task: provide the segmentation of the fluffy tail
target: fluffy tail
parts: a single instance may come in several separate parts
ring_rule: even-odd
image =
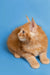
[[[26,17],[28,21],[29,23],[30,21],[27,15]]]

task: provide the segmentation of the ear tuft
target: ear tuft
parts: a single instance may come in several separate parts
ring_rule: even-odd
[[[30,21],[27,15],[26,17],[28,21],[29,23]]]

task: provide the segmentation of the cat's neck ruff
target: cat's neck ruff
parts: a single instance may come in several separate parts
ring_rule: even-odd
[[[31,37],[35,36],[36,34],[32,32],[30,32]]]
[[[31,38],[37,36],[39,34],[36,32],[30,32]]]

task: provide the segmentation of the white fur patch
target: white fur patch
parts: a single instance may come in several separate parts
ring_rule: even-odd
[[[26,39],[21,37],[18,37],[20,41],[26,41]]]
[[[30,33],[31,37],[35,36],[35,33],[31,32]]]
[[[26,41],[26,39],[20,39],[20,41]]]

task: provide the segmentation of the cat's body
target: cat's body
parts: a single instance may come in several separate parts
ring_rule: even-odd
[[[39,66],[39,64],[36,59],[36,58],[34,57],[39,55],[40,57],[40,61],[45,64],[48,64],[49,62],[49,60],[46,56],[47,51],[48,41],[47,37],[43,30],[42,30],[40,26],[36,25],[33,19],[32,18],[32,22],[29,22],[15,29],[11,34],[8,39],[8,43],[7,41],[8,47],[11,53],[13,53],[13,54],[16,58],[23,57],[28,61],[33,68],[38,68]],[[28,19],[28,21],[29,21],[29,20]],[[32,25],[31,26],[31,24],[32,24]],[[34,26],[35,26],[35,27],[34,28]],[[32,28],[33,28],[33,29],[32,30]]]

